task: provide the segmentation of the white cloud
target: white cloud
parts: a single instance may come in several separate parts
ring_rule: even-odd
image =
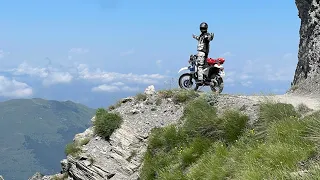
[[[83,64],[79,64],[77,69],[78,69],[79,78],[81,79],[88,80],[94,80],[102,82],[106,82],[119,81],[119,80],[123,81],[134,82],[142,84],[155,84],[159,82],[157,81],[165,78],[165,76],[158,74],[146,74],[140,75],[131,73],[125,74],[113,72],[109,72],[101,71],[99,68],[95,71],[90,71],[87,65]]]
[[[0,76],[0,96],[6,97],[17,98],[21,98],[31,96],[33,92],[31,87],[25,83],[17,81],[13,79],[11,80],[6,77],[2,76]]]
[[[13,73],[13,75],[27,75],[41,78],[42,80],[43,78],[43,85],[47,86],[55,84],[68,83],[70,83],[71,82],[73,78],[71,74],[68,72],[61,72],[56,69],[48,68],[33,67],[27,64],[27,63],[23,63],[18,66],[19,67],[8,71]]]
[[[135,52],[135,50],[134,49],[130,49],[130,50],[120,53],[120,56],[126,56],[132,54],[136,53]]]
[[[113,92],[121,90],[116,86],[112,86],[111,84],[111,86],[104,84],[102,85],[100,85],[96,87],[93,87],[92,90],[94,92]]]
[[[75,80],[89,81],[91,83],[107,84],[115,86],[124,86],[129,83],[130,84],[134,83],[137,84],[157,84],[165,80],[166,76],[158,74],[138,74],[128,73],[128,74],[113,72],[107,72],[100,69],[95,69],[91,70],[86,64],[75,64],[71,66],[60,66],[59,68],[47,67],[34,67],[26,63],[22,63],[16,68],[4,71],[10,73],[14,76],[24,76],[26,75],[36,79],[41,80],[44,86],[48,86],[58,84],[64,84],[69,83]],[[128,90],[130,89],[126,88]]]
[[[70,73],[66,72],[55,72],[51,74],[48,77],[43,80],[43,85],[47,86],[57,84],[70,83],[72,81],[73,77]]]
[[[140,88],[135,88],[127,86],[120,87],[113,85],[102,84],[102,85],[97,86],[92,88],[92,91],[95,92],[114,92],[123,91],[127,92],[138,91],[139,89]]]
[[[83,48],[71,48],[69,51],[69,53],[80,54],[84,54],[89,52],[89,49]]]

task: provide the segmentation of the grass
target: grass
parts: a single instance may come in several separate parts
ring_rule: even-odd
[[[81,151],[81,149],[77,143],[73,142],[68,144],[67,144],[65,148],[65,153],[66,155],[70,155],[74,157],[77,157]]]
[[[94,133],[98,135],[106,140],[109,140],[110,137],[115,130],[118,129],[123,121],[121,116],[120,115],[116,113],[112,113],[108,112],[104,109],[103,108],[99,108],[96,112],[96,119],[94,122]]]
[[[313,158],[319,150],[320,144],[320,112],[304,117],[292,105],[281,103],[267,102],[260,105],[260,112],[259,123],[252,126],[247,126],[248,117],[240,112],[233,110],[225,111],[223,115],[218,117],[215,108],[209,105],[205,99],[201,98],[190,100],[184,109],[183,121],[183,125],[178,127],[172,125],[162,128],[157,128],[153,129],[148,142],[148,147],[144,157],[141,173],[141,180],[164,179],[193,180],[198,179],[232,179],[242,180],[267,179],[294,179],[293,174],[302,170],[299,162],[307,162],[308,166],[304,167],[309,171],[304,179],[313,179],[320,176],[320,168],[318,163]]]
[[[68,174],[66,173],[65,172],[62,176],[58,175],[54,175],[52,178],[52,180],[66,180],[68,178]]]
[[[147,95],[143,93],[138,93],[136,96],[136,101],[145,101],[147,99]]]
[[[117,101],[114,105],[110,105],[108,108],[109,111],[111,111],[121,106],[122,102],[121,101]]]

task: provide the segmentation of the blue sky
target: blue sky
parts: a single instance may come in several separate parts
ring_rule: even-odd
[[[24,98],[37,97],[51,99],[76,101],[94,107],[108,106],[119,98],[142,92],[147,86],[153,84],[156,89],[169,88],[167,80],[173,80],[173,86],[177,86],[178,70],[187,65],[189,55],[196,52],[196,41],[192,38],[192,34],[199,34],[199,24],[205,20],[209,25],[209,31],[215,33],[215,38],[211,44],[210,57],[222,57],[226,59],[225,68],[227,76],[225,80],[225,93],[244,93],[249,94],[261,92],[283,94],[289,87],[293,77],[297,61],[300,19],[294,1],[285,0],[281,1],[271,0],[261,3],[251,0],[242,1],[230,0],[223,1],[211,0],[198,1],[192,0],[184,1],[116,0],[57,0],[53,1],[31,0],[0,0],[0,63],[0,92],[1,100],[16,98]]]

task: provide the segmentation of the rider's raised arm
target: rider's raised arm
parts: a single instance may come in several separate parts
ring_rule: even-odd
[[[199,40],[200,36],[194,35],[193,33],[192,37],[197,40]]]
[[[212,41],[214,37],[214,33],[207,33],[205,36],[205,37],[208,41]]]

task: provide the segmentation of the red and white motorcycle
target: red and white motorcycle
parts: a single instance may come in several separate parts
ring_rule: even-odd
[[[180,76],[178,81],[180,88],[189,90],[192,89],[196,91],[198,90],[200,86],[210,86],[210,87],[213,92],[220,93],[223,91],[224,85],[223,79],[225,75],[223,64],[224,64],[225,60],[224,58],[219,58],[215,59],[211,58],[207,58],[204,67],[204,83],[200,84],[196,83],[198,81],[197,68],[196,63],[197,55],[191,55],[189,61],[190,66],[181,68],[178,73],[185,70],[189,70],[189,72],[185,73]],[[195,87],[192,86],[195,85]]]

